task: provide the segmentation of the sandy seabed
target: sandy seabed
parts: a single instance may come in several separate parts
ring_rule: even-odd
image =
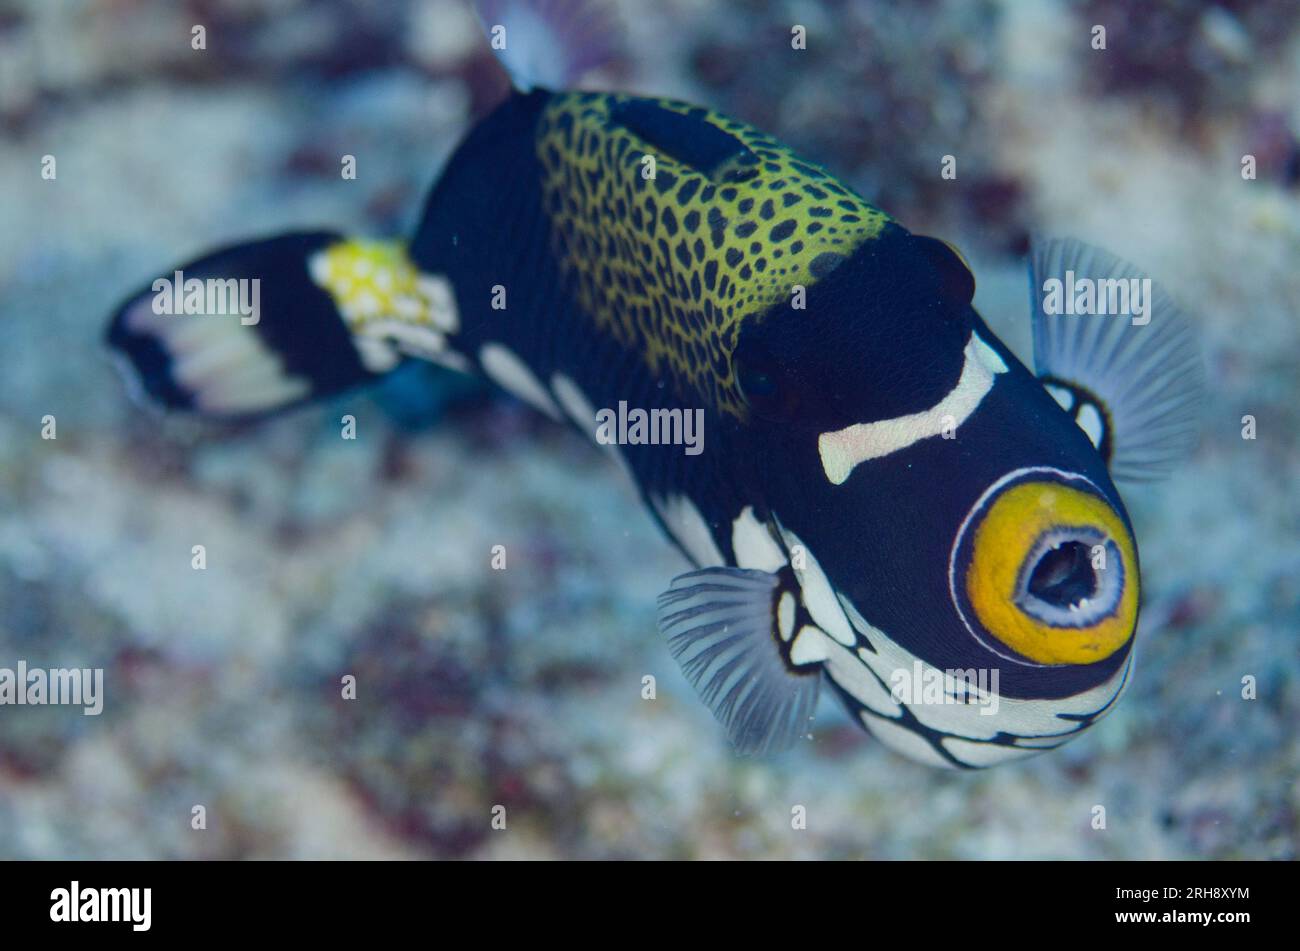
[[[653,599],[685,565],[660,537],[618,471],[579,437],[417,367],[387,385],[253,427],[217,426],[144,414],[128,401],[100,343],[104,320],[125,292],[219,242],[321,224],[370,235],[409,232],[430,179],[501,82],[465,8],[456,3],[30,3],[0,14],[0,322],[4,343],[0,417],[0,663],[105,668],[106,706],[97,718],[66,707],[0,708],[0,858],[299,857],[1293,858],[1300,852],[1300,500],[1300,200],[1296,154],[1300,117],[1300,31],[1285,3],[1177,19],[1155,2],[1141,18],[1109,3],[831,3],[808,14],[809,50],[789,51],[790,14],[780,4],[626,3],[630,52],[621,87],[697,100],[762,125],[826,164],[913,229],[945,236],[965,251],[979,279],[976,306],[1013,347],[1027,342],[1024,242],[1030,233],[1074,234],[1142,264],[1183,303],[1202,332],[1210,387],[1199,451],[1169,482],[1125,491],[1143,552],[1144,602],[1136,669],[1120,707],[1077,743],[1030,761],[969,775],[932,771],[882,749],[825,699],[813,740],[774,760],[737,759],[656,636]],[[209,22],[206,54],[188,48],[201,9]],[[1111,24],[1107,51],[1089,49],[1090,24]],[[358,180],[340,181],[338,155],[358,156]],[[357,416],[359,439],[339,439],[341,414]],[[1242,180],[1242,154],[1258,154],[1259,178]],[[938,178],[943,154],[957,156],[958,180]],[[40,179],[44,155],[57,156],[57,180]],[[508,570],[491,571],[489,551],[507,549]],[[207,570],[191,569],[193,545],[206,546]],[[339,695],[346,674],[357,677],[357,700]],[[57,419],[57,440],[40,438],[44,416]],[[1241,439],[1244,415],[1256,418],[1257,439]],[[508,808],[505,832],[489,822],[498,804]],[[806,807],[807,829],[791,829],[794,807]],[[657,678],[657,699],[641,698],[646,675]],[[1242,699],[1243,677],[1255,678],[1258,699]]]

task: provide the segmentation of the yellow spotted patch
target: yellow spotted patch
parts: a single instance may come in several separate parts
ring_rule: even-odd
[[[309,264],[312,279],[330,294],[336,306],[354,332],[358,332],[368,323],[376,321],[393,321],[450,332],[455,330],[454,305],[445,282],[421,273],[408,257],[404,244],[396,241],[345,240],[329,246],[316,254]]]
[[[1140,592],[1134,543],[1123,521],[1105,501],[1095,495],[1053,482],[1029,481],[1009,488],[994,501],[978,526],[965,583],[967,596],[983,627],[1009,647],[1032,660],[1044,664],[1091,664],[1109,657],[1129,640],[1135,627]],[[1051,528],[1093,529],[1114,543],[1120,554],[1123,586],[1116,610],[1092,626],[1076,628],[1048,625],[1026,614],[1015,602],[1018,581],[1024,562],[1038,538]]]
[[[749,178],[735,182],[733,168],[713,169],[709,175],[667,154],[617,122],[612,112],[631,97],[575,93],[554,95],[539,122],[537,147],[543,170],[543,206],[550,220],[552,248],[584,311],[622,344],[640,353],[652,374],[668,378],[682,394],[742,418],[746,411],[730,365],[743,320],[756,319],[778,302],[790,300],[796,285],[808,287],[864,241],[876,237],[889,219],[816,165],[803,161],[766,134],[720,114],[671,100],[652,100],[658,107],[705,121],[743,144],[758,159]],[[654,178],[648,178],[646,156],[652,157]]]

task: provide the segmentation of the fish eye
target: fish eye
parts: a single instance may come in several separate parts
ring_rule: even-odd
[[[737,384],[749,408],[759,416],[772,421],[784,421],[793,417],[797,406],[794,389],[784,377],[774,359],[764,350],[758,346],[742,344],[733,356],[732,364]]]
[[[747,398],[752,400],[759,399],[769,399],[775,396],[777,391],[777,386],[774,376],[767,371],[742,367],[740,374],[740,385]]]
[[[950,565],[950,587],[955,606],[973,634],[997,653],[1000,647],[1039,665],[1088,664],[1105,660],[1129,641],[1136,623],[1139,587],[1135,544],[1125,522],[1095,486],[1083,477],[1040,469],[1023,471],[1019,478],[1005,478],[986,493],[966,518],[953,549]]]

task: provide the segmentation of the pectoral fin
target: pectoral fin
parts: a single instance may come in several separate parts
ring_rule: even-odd
[[[1072,416],[1101,452],[1116,480],[1145,481],[1158,478],[1191,453],[1197,437],[1198,409],[1204,388],[1199,346],[1190,322],[1167,293],[1134,266],[1101,249],[1070,239],[1052,239],[1034,243],[1030,262],[1035,371],[1054,398]],[[1115,314],[1115,300],[1127,301],[1128,307]]]
[[[817,704],[821,663],[793,664],[789,650],[799,608],[798,594],[792,577],[763,571],[721,567],[695,571],[677,577],[659,599],[659,626],[684,673],[725,729],[731,742],[741,754],[762,754],[786,749],[807,732]]]

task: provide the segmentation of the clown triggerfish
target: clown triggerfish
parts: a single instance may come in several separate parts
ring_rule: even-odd
[[[411,242],[352,240],[330,232],[293,233],[224,249],[186,264],[131,296],[115,315],[107,337],[155,403],[212,417],[254,417],[367,383],[412,357],[481,376],[602,443],[631,474],[649,510],[696,569],[671,581],[659,602],[659,626],[674,657],[741,753],[776,751],[807,735],[822,683],[846,705],[852,719],[892,748],[935,766],[980,767],[1050,749],[1083,732],[1114,705],[1129,675],[1139,604],[1139,561],[1132,526],[1112,479],[1142,479],[1166,471],[1192,448],[1200,361],[1189,324],[1162,290],[1110,254],[1068,239],[1036,243],[1031,258],[1035,371],[1028,370],[973,310],[974,277],[949,243],[913,234],[822,168],[741,121],[680,101],[569,91],[575,63],[590,62],[599,32],[583,4],[484,3],[479,13],[514,83],[509,97],[470,130],[435,184]],[[690,421],[701,422],[693,452],[680,443]]]

